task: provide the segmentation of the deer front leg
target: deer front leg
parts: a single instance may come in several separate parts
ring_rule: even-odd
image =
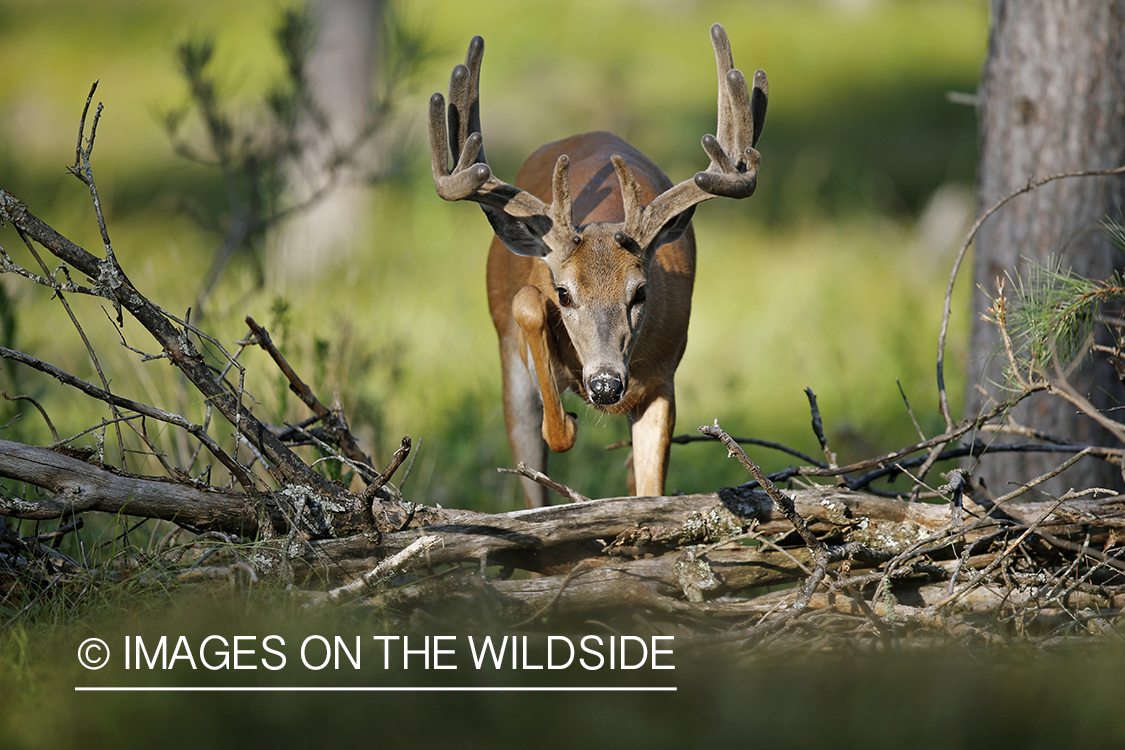
[[[630,491],[638,497],[663,496],[669,458],[671,441],[675,420],[675,401],[674,392],[670,384],[655,395],[635,407],[632,413],[632,456],[630,478]]]
[[[556,358],[548,320],[547,299],[536,286],[524,286],[513,299],[513,315],[524,334],[533,363],[543,403],[542,435],[548,446],[553,452],[565,452],[574,446],[577,430],[577,421],[575,415],[565,412],[554,375],[554,364]]]

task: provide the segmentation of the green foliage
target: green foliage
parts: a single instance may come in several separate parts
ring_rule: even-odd
[[[1125,288],[1118,274],[1105,281],[1088,279],[1061,265],[1057,258],[1048,260],[1046,264],[1030,263],[1026,281],[1018,278],[1013,282],[1016,288],[1016,300],[1008,319],[1010,332],[1017,345],[1017,355],[1025,359],[1029,368],[1040,373],[1057,369],[1065,370],[1089,350],[1098,320],[1098,314],[1104,303],[1125,298]]]
[[[1097,348],[1095,340],[1100,330],[1114,345],[1106,350],[1112,353],[1111,360],[1124,373],[1121,356],[1125,343],[1119,323],[1122,315],[1119,304],[1114,310],[1111,305],[1125,301],[1125,279],[1120,272],[1114,272],[1108,279],[1090,279],[1062,266],[1060,258],[1049,258],[1043,263],[1029,261],[1026,278],[1006,274],[1007,283],[1013,287],[1014,299],[1008,300],[1002,288],[992,303],[989,320],[1002,326],[1011,341],[1009,372],[1013,366],[1019,369],[1020,373],[1008,372],[1014,380],[1048,378],[1053,374],[1067,372]],[[1125,252],[1125,233],[1119,225],[1106,221],[1104,226],[1107,236]]]

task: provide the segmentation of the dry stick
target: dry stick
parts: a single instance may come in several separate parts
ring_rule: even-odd
[[[330,591],[321,599],[313,600],[313,603],[338,603],[358,596],[368,590],[374,590],[405,568],[413,558],[421,556],[441,542],[441,537],[434,535],[420,537],[396,554],[382,561],[374,568],[366,572],[359,578]]]
[[[1041,529],[1036,529],[1035,533],[1047,543],[1060,549],[1078,553],[1082,553],[1097,560],[1102,563],[1119,571],[1125,572],[1125,561],[1115,558],[1097,550],[1091,549],[1084,545],[1078,545],[1067,540],[1061,539]]]
[[[400,493],[404,490],[406,481],[409,479],[415,462],[420,452],[420,449],[422,445],[423,438],[418,439],[417,449],[412,452],[409,463],[407,464],[405,472],[398,484],[398,488]]]
[[[107,393],[110,389],[109,382],[102,369],[99,358],[72,309],[63,291],[56,289],[54,294],[66,312],[79,335],[88,353],[104,389]],[[128,470],[125,458],[125,448],[119,420],[121,415],[116,406],[109,404],[114,418],[114,425],[118,442],[122,470]],[[17,228],[18,235],[34,258],[38,263],[46,276],[51,277],[50,269],[36,250],[32,241],[21,229]],[[165,462],[161,460],[170,475],[174,475]],[[154,446],[148,445],[155,452]],[[93,96],[93,88],[89,96]]]
[[[325,407],[292,368],[274,344],[267,330],[255,322],[252,317],[246,316],[245,321],[252,331],[255,340],[270,356],[288,380],[290,389],[321,419],[329,436],[336,443],[347,458],[356,463],[361,476],[369,485],[377,476],[371,460],[359,447],[348,427],[338,413]]]
[[[406,435],[401,439],[400,447],[396,450],[387,466],[364,490],[358,497],[365,508],[369,506],[383,487],[387,484],[401,465],[410,454],[412,444],[410,435]]]
[[[515,630],[529,625],[549,610],[560,600],[571,581],[581,572],[588,572],[601,564],[595,559],[587,558],[581,560],[570,569],[550,600],[526,618],[510,626],[509,630]]]
[[[955,527],[949,526],[933,534],[912,543],[904,550],[883,564],[883,572],[872,596],[872,601],[878,601],[885,587],[889,586],[890,580],[896,577],[899,569],[905,567],[907,561],[937,552],[953,544],[958,538],[963,539],[971,532],[992,526],[997,526],[1000,522],[989,516],[983,516],[968,526]]]
[[[34,283],[51,289],[55,291],[72,292],[92,296],[99,296],[93,288],[80,286],[73,283],[66,271],[66,266],[59,267],[68,277],[67,283],[61,283],[51,278],[41,276],[29,271],[13,261],[6,251],[0,246],[0,272],[12,273],[28,279]]]
[[[936,614],[945,605],[958,599],[981,584],[987,575],[1004,559],[1021,544],[1030,533],[1037,533],[1038,526],[1047,518],[1066,500],[1076,496],[1068,492],[1058,500],[1034,522],[1026,527],[1025,532],[974,578],[940,602],[926,609]],[[1061,473],[1088,454],[1089,450],[1083,450],[1054,469],[1034,479],[995,501],[992,506],[996,508]]]
[[[1000,506],[1031,490],[1036,486],[1056,476],[1074,464],[1082,458],[1091,454],[1090,448],[1084,448],[1069,459],[1054,469],[1021,485],[1015,490],[1014,490],[993,501],[994,508]]]
[[[589,502],[590,498],[552,479],[543,473],[529,467],[521,461],[516,468],[498,468],[498,473],[519,475],[528,478],[553,491],[564,498],[574,502]]]
[[[977,457],[987,453],[1028,452],[1055,453],[1075,453],[1084,449],[1089,450],[1090,455],[1119,464],[1125,456],[1125,448],[1114,448],[1067,443],[1049,445],[1022,443],[987,444],[975,442],[964,446],[944,450],[937,456],[937,461],[947,461],[957,458],[970,456]],[[873,470],[847,483],[849,489],[860,490],[882,477],[903,472],[904,469],[911,469],[924,463],[929,459],[928,455],[905,460],[900,460]]]
[[[796,511],[793,501],[778,488],[765,474],[761,469],[729,435],[724,432],[716,418],[712,426],[700,426],[699,431],[703,434],[721,441],[728,450],[728,455],[736,457],[773,501],[778,510],[788,519],[807,546],[815,564],[813,571],[806,586],[790,611],[790,616],[795,616],[805,610],[812,595],[826,574],[829,561],[829,552],[824,542],[813,534],[804,520]]]
[[[59,439],[44,447],[51,450],[54,450],[64,446],[68,446],[83,435],[103,429],[110,424],[110,420],[106,420],[104,416],[99,424],[87,428],[66,438]],[[143,419],[145,415],[137,414],[127,416],[123,416],[118,419],[125,421],[137,419]]]
[[[945,606],[956,601],[972,590],[980,586],[991,572],[1016,549],[1020,546],[1027,537],[1035,532],[1039,525],[1051,515],[1069,497],[1065,495],[1053,503],[1043,514],[1027,527],[1019,537],[1011,543],[987,566],[976,575],[973,580],[968,582],[956,591],[938,602],[926,608],[927,612],[936,616]]]
[[[910,497],[911,502],[919,502],[925,476],[944,452],[945,444],[934,446],[924,460],[911,490]],[[925,435],[914,413],[900,380],[896,377],[896,384],[899,390],[909,416],[921,440],[926,440]]]
[[[920,497],[926,475],[944,452],[947,443],[932,447],[919,469],[916,473],[917,477],[911,476],[914,480],[913,486],[911,492],[911,501],[916,502]]]
[[[815,393],[810,388],[806,388],[805,391],[809,403],[811,415],[811,425],[826,459],[829,468],[836,468],[837,464],[837,457],[831,450],[824,432],[822,419],[819,410]]]
[[[853,586],[847,585],[843,588],[856,606],[876,630],[879,637],[885,648],[890,649],[893,645],[893,631],[876,613],[868,603]]]
[[[748,445],[753,445],[779,451],[800,459],[819,468],[827,468],[827,464],[800,451],[780,443],[753,438],[739,437],[731,437],[737,444]],[[678,444],[686,444],[694,442],[708,442],[714,439],[706,436],[686,434],[672,437],[669,443]],[[630,440],[623,440],[616,443],[606,446],[606,450],[614,450],[619,448],[628,447],[632,444]]]
[[[105,260],[99,259],[65,237],[30,213],[25,205],[5,190],[0,189],[0,222],[9,221],[57,257],[95,280],[93,292],[112,301],[121,323],[121,307],[126,308],[157,340],[171,360],[188,378],[209,403],[214,403],[240,434],[272,463],[270,470],[278,481],[306,485],[332,497],[345,494],[346,490],[333,484],[312,470],[276,438],[243,406],[241,383],[238,392],[231,392],[216,378],[200,353],[191,343],[187,334],[191,332],[216,346],[231,361],[230,357],[216,340],[156,306],[135,288],[117,262],[110,243],[90,163],[101,107],[96,112],[86,148],[82,147],[86,119],[96,86],[96,81],[87,99],[80,124],[75,167],[69,170],[90,188],[106,252]]]
[[[224,381],[232,368],[237,368],[239,372],[240,390],[244,381],[245,369],[237,362],[245,348],[245,344],[240,344],[232,356],[219,344],[219,349],[228,360],[218,375],[219,381]],[[210,400],[204,400],[204,415],[202,425],[204,430],[209,429],[213,412],[213,406]],[[191,454],[188,464],[189,471],[193,468],[200,454],[201,444],[197,443]],[[243,441],[236,438],[234,450],[235,461],[237,459],[238,446]],[[181,386],[180,395],[185,398],[186,388],[183,380],[179,381]],[[185,330],[195,331],[185,320]],[[248,470],[252,465],[253,459],[247,465]],[[190,308],[186,317],[190,317]],[[260,453],[256,453],[256,457],[260,457]]]
[[[0,189],[0,220],[10,221],[59,258],[99,281],[99,292],[117,305],[125,307],[160,343],[175,365],[188,377],[199,392],[217,407],[224,416],[248,442],[271,460],[270,470],[278,480],[308,486],[330,496],[342,496],[347,492],[312,470],[281,442],[243,406],[240,395],[230,391],[217,379],[202,355],[187,337],[188,329],[211,341],[193,328],[178,329],[174,323],[179,321],[138,292],[124,274],[69,240],[33,215],[26,206],[5,190]]]
[[[798,569],[811,576],[812,572],[805,563],[796,558],[788,549],[774,542],[764,535],[751,530],[743,533],[743,534],[716,542],[708,546],[704,551],[705,553],[715,548],[747,538],[752,539],[758,542],[760,546],[768,547],[783,555]]]
[[[363,478],[364,473],[370,471],[370,467],[359,464],[338,451],[335,445],[322,439],[312,432],[290,422],[282,422],[287,429],[287,433],[303,437],[310,442],[306,444],[318,446],[326,455],[311,462],[310,467],[314,467],[323,461],[335,460],[352,469]],[[319,417],[313,417],[315,422]]]
[[[51,433],[53,440],[57,443],[59,439],[56,429],[44,408],[41,404],[32,397],[27,395],[10,396],[4,391],[0,390],[0,396],[9,401],[28,401],[39,411]]]
[[[1084,397],[1079,394],[1066,380],[1059,378],[1048,384],[1047,392],[1061,397],[1068,401],[1088,416],[1096,421],[1110,432],[1121,442],[1125,444],[1125,426],[1118,422],[1107,417]]]
[[[899,378],[896,377],[896,383],[908,414],[921,440],[926,440],[925,435],[915,415]]]
[[[198,425],[189,421],[181,415],[169,412],[104,391],[91,384],[36,358],[4,347],[0,347],[0,357],[22,363],[53,377],[64,384],[80,390],[90,396],[121,408],[171,424],[187,431],[207,446],[210,451],[231,473],[247,491],[253,493],[255,488],[254,477],[224,452],[220,446]]]
[[[835,468],[813,467],[800,467],[799,474],[803,476],[832,476],[881,467],[888,463],[896,461],[918,451],[935,447],[944,448],[947,444],[976,429],[1005,411],[1009,410],[1017,403],[1035,392],[1049,389],[1047,384],[1035,384],[1029,391],[1020,394],[1011,401],[998,404],[988,411],[975,419],[966,421],[943,434],[883,455]]]
[[[36,542],[41,543],[53,540],[58,540],[70,532],[82,529],[84,525],[84,519],[79,517],[51,531],[39,534],[32,539]],[[51,548],[57,550],[57,544]]]

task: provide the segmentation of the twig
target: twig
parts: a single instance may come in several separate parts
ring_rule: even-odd
[[[231,473],[239,482],[247,492],[253,493],[256,487],[255,478],[229,456],[222,449],[200,426],[189,421],[181,415],[169,412],[104,391],[91,384],[38,359],[14,350],[0,347],[0,357],[20,362],[44,373],[99,400],[177,426],[192,434],[196,439],[205,444],[210,451]]]
[[[1086,545],[1078,545],[1072,542],[1057,537],[1041,529],[1035,529],[1035,534],[1051,545],[1060,549],[1082,554],[1095,559],[1102,563],[1119,571],[1125,572],[1125,561],[1110,556],[1097,550],[1091,549]]]
[[[417,460],[422,444],[423,438],[419,437],[417,443],[417,448],[412,451],[409,462],[401,479],[398,483],[398,487],[400,492],[404,491],[406,481],[408,480],[411,475],[415,461]]]
[[[920,440],[926,440],[925,435],[914,413],[903,387],[900,379],[896,377],[896,383],[908,414],[915,428]]]
[[[1027,526],[1022,534],[1012,542],[990,563],[971,580],[957,590],[938,602],[926,608],[928,612],[936,615],[947,605],[956,601],[973,589],[979,586],[995,568],[1022,544],[1024,540],[1036,530],[1068,497],[1065,495],[1057,500],[1031,524]]]
[[[809,404],[811,415],[811,425],[827,462],[828,468],[835,468],[837,465],[837,459],[836,454],[831,451],[824,431],[822,419],[819,410],[815,393],[810,388],[806,388],[805,391]]]
[[[342,453],[359,466],[355,467],[368,485],[379,476],[374,470],[371,460],[359,447],[357,442],[339,413],[324,406],[292,368],[274,344],[267,330],[255,322],[252,317],[248,316],[244,320],[250,328],[257,344],[267,352],[288,380],[290,389],[323,421],[327,435],[338,445]]]
[[[185,325],[181,330],[173,324],[177,319],[151,302],[134,287],[123,274],[115,274],[105,263],[72,242],[33,215],[26,206],[5,190],[0,189],[0,220],[9,221],[52,252],[57,257],[99,281],[99,289],[101,294],[129,311],[160,343],[176,366],[182,371],[205,398],[216,406],[234,428],[271,461],[270,469],[278,481],[309,486],[331,497],[342,497],[347,490],[334,484],[311,469],[273,435],[242,403],[241,382],[238,392],[231,392],[215,376],[210,366],[189,339],[187,333],[191,331],[205,340],[214,342],[213,338]]]
[[[821,468],[827,468],[827,464],[800,451],[779,443],[755,438],[739,437],[732,436],[732,440],[741,445],[753,445],[779,451]],[[671,438],[670,442],[674,444],[686,444],[696,442],[709,442],[714,439],[708,436],[684,434]],[[606,450],[612,450],[632,445],[630,440],[625,440],[606,446]]]
[[[590,498],[556,481],[539,471],[531,468],[520,462],[515,469],[502,467],[497,469],[499,473],[508,474],[514,474],[525,477],[553,491],[560,496],[573,502],[589,502]]]
[[[54,295],[65,310],[78,333],[87,351],[104,390],[108,392],[110,388],[109,382],[102,369],[100,361],[84,330],[73,311],[62,290],[56,290]],[[22,229],[17,228],[17,233],[29,251],[39,264],[45,274],[50,275],[50,269],[35,249],[34,244]],[[125,458],[124,442],[119,422],[115,420],[114,427],[118,442],[122,469],[128,470]],[[117,418],[121,416],[116,407],[111,404],[110,407],[114,417]],[[93,88],[89,94],[93,96]],[[83,122],[86,117],[83,113]]]
[[[310,601],[310,604],[335,603],[346,601],[361,595],[366,591],[374,591],[407,566],[415,558],[423,555],[441,542],[441,537],[434,535],[420,537],[396,554],[382,561],[375,567],[365,573],[359,578],[328,592],[324,596]]]
[[[994,501],[996,506],[1000,506],[1016,498],[1032,489],[1036,486],[1056,476],[1071,466],[1084,457],[1090,454],[1090,449],[1085,448],[1054,469],[1022,485],[1015,490],[1001,497]]]
[[[937,446],[941,448],[993,419],[998,415],[1010,410],[1016,403],[1036,392],[1048,390],[1048,385],[1044,384],[1033,386],[1030,391],[1020,394],[1011,401],[998,404],[985,413],[972,420],[966,420],[946,433],[876,457],[856,462],[845,466],[833,468],[821,467],[801,467],[798,473],[803,476],[834,476],[883,466],[917,452]]]
[[[825,544],[813,534],[804,520],[797,512],[792,499],[780,491],[755,462],[724,432],[716,419],[712,426],[700,426],[699,432],[719,440],[728,448],[728,455],[736,457],[770,497],[778,509],[792,524],[808,548],[815,564],[813,571],[801,595],[792,607],[792,614],[798,614],[806,608],[809,600],[825,575],[829,561],[829,552]]]
[[[390,480],[398,469],[409,455],[411,450],[411,438],[409,434],[401,439],[400,447],[396,450],[387,466],[364,490],[359,497],[365,508],[369,507],[379,492]]]
[[[974,442],[967,445],[944,450],[937,456],[935,463],[966,457],[979,457],[987,454],[1004,453],[1075,453],[1087,449],[1090,455],[1112,462],[1120,463],[1125,455],[1125,448],[1114,448],[1095,446],[1067,444],[990,443]],[[877,479],[896,475],[909,468],[913,468],[929,461],[930,455],[898,460],[869,472],[847,483],[848,488],[854,490],[864,490]]]
[[[58,434],[51,420],[43,406],[31,396],[25,395],[10,396],[4,391],[0,390],[0,396],[9,401],[26,401],[30,403],[39,411],[51,433],[53,440],[57,443],[59,439]]]
[[[524,619],[512,625],[511,629],[518,629],[529,625],[553,607],[560,599],[573,578],[581,572],[587,572],[595,567],[595,560],[589,558],[580,561],[569,570],[549,601],[544,604]]]

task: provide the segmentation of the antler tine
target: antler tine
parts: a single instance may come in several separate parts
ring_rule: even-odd
[[[462,148],[471,134],[482,132],[480,117],[479,84],[481,66],[484,50],[484,39],[478,35],[473,37],[469,45],[464,65],[455,66],[451,76],[449,94],[449,112],[450,150],[455,160],[460,157]],[[479,162],[488,163],[482,150],[476,157]]]
[[[569,156],[564,154],[559,156],[553,173],[551,214],[552,224],[552,232],[565,236],[575,235],[572,210],[572,199],[569,182]]]
[[[635,241],[640,239],[644,214],[643,200],[640,186],[624,159],[615,153],[611,158],[621,186],[624,214],[625,233],[628,239]],[[623,244],[620,240],[617,244]]]
[[[479,113],[479,77],[485,42],[479,35],[470,41],[465,64],[455,66],[450,77],[448,112],[441,94],[434,94],[431,98],[429,112],[429,124],[433,175],[437,192],[444,199],[453,201],[469,198],[489,180],[491,173],[483,152]],[[447,146],[456,164],[451,172],[448,168]]]
[[[766,115],[769,92],[768,80],[764,70],[759,69],[755,72],[753,89],[751,96],[750,106],[752,114],[753,130],[753,137],[751,146],[756,146],[763,128]]]
[[[711,37],[716,60],[716,67],[718,76],[717,113],[717,137],[721,143],[729,143],[731,132],[731,117],[733,113],[729,97],[726,76],[733,68],[733,58],[728,37],[723,26],[718,23],[714,23],[710,30]]]
[[[642,229],[636,238],[643,248],[653,242],[663,227],[675,217],[699,203],[713,197],[746,198],[755,191],[760,154],[754,149],[764,123],[768,98],[768,81],[763,70],[756,71],[752,92],[748,87],[744,74],[734,67],[729,40],[722,25],[716,23],[711,28],[711,39],[715,55],[718,80],[717,136],[707,135],[702,138],[702,145],[711,162],[708,169],[666,191],[655,199],[643,213]]]
[[[445,101],[441,94],[435,94],[431,97],[429,113],[432,166],[436,192],[445,200],[454,201],[470,198],[491,178],[491,170],[486,163],[474,164],[481,147],[481,137],[479,133],[473,133],[466,140],[457,163],[451,173],[448,167]]]

